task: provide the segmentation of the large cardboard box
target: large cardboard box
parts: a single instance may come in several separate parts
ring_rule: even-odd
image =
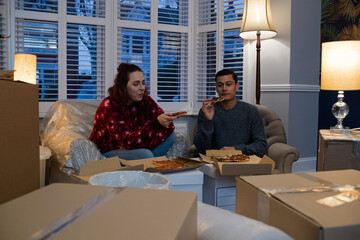
[[[38,99],[38,86],[21,82],[0,80],[0,204],[39,188],[40,184],[40,170],[39,147],[39,122]]]
[[[318,152],[317,167],[317,171],[338,170],[351,169],[355,169],[360,170],[360,136],[348,133],[344,133],[326,129],[319,130],[319,143]]]
[[[304,239],[308,240],[317,239],[325,240],[346,239],[359,239],[360,233],[360,193],[358,188],[360,184],[360,172],[356,170],[340,170],[338,171],[312,172],[297,174],[285,174],[241,177],[237,177],[236,182],[236,212],[243,215],[262,221],[270,225],[277,227],[296,239]]]
[[[197,203],[196,194],[171,191],[134,188],[117,188],[103,187],[75,184],[52,184],[46,187],[4,204],[0,206],[0,239],[40,239],[44,236],[51,236],[51,239],[152,239],[158,240],[181,239],[197,239]]]
[[[213,163],[217,168],[222,176],[233,176],[246,175],[267,174],[271,174],[275,166],[275,162],[267,156],[265,155],[261,158],[255,155],[249,155],[250,160],[246,162],[220,162],[212,160],[211,156],[217,157],[218,156],[224,156],[242,154],[241,150],[207,150],[206,155],[200,154],[202,161],[209,163]]]

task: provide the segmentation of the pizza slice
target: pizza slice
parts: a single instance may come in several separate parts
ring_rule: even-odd
[[[216,102],[220,102],[226,100],[224,98],[220,97],[214,97],[211,99],[212,100],[210,101],[215,103]]]
[[[178,112],[172,113],[172,116],[179,116],[177,117],[185,115],[188,113],[185,111],[182,111]]]

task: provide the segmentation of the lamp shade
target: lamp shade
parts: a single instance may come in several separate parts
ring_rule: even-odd
[[[360,90],[360,69],[359,65],[360,61],[360,41],[335,41],[331,42],[327,42],[322,44],[321,85],[321,89],[326,90],[335,90],[339,91],[350,90]]]
[[[270,0],[244,0],[244,10],[241,29],[240,32],[240,37],[244,39],[257,39],[257,32],[260,32],[260,39],[265,39],[274,37],[277,33],[274,28],[272,22],[271,12],[270,5]]]
[[[14,64],[14,71],[15,69],[14,76],[14,80],[22,81],[27,83],[36,84],[36,55],[29,54],[17,53],[16,55],[15,53]]]

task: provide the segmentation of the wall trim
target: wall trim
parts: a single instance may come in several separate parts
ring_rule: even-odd
[[[317,161],[317,157],[308,157],[306,158],[300,158],[295,162],[293,163],[292,170],[293,173],[302,172],[315,172],[316,170]]]
[[[320,87],[319,85],[315,85],[297,84],[262,84],[261,87],[261,91],[266,92],[320,92]]]

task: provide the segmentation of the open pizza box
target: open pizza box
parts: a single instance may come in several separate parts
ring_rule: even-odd
[[[216,161],[215,157],[213,162],[212,156],[216,157],[221,156],[221,157],[225,156],[242,154],[242,150],[207,150],[206,155],[200,154],[202,161],[206,163],[210,163],[214,164],[219,171],[222,176],[231,176],[248,175],[267,174],[271,174],[275,167],[275,163],[272,159],[265,155],[261,158],[255,155],[250,155],[250,160],[246,162],[222,162]]]
[[[162,170],[156,169],[157,165],[153,162],[156,161],[166,161],[170,160],[165,157],[167,156],[160,156],[162,157],[157,157],[144,159],[134,160],[122,160],[121,158],[121,163],[126,166],[134,166],[143,165],[144,167],[144,171],[149,172],[153,172],[166,173],[175,172],[193,169],[200,167],[204,163],[192,159],[180,157],[177,157],[171,160],[177,163],[180,163],[184,165],[184,167],[173,169]]]
[[[108,158],[95,161],[89,162],[83,165],[80,170],[79,175],[75,177],[77,177],[86,182],[88,182],[90,177],[97,174],[106,172],[115,171],[125,171],[123,170],[129,171],[133,170],[142,171],[144,170],[144,165],[142,164],[133,165],[129,166],[122,166],[121,163],[122,159],[121,159],[117,157],[110,157],[112,158]]]

